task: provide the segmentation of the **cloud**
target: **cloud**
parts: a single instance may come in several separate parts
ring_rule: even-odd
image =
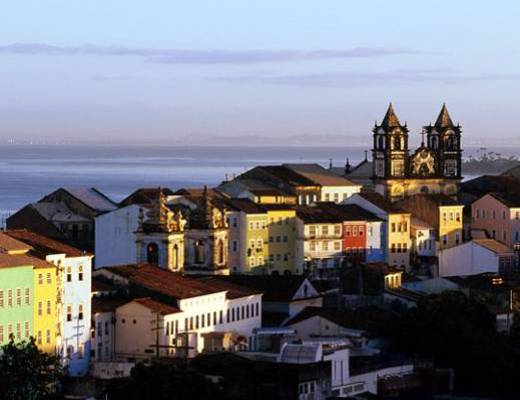
[[[164,49],[132,47],[87,45],[79,46],[60,46],[38,43],[15,43],[6,45],[0,45],[0,54],[62,56],[108,56],[112,57],[127,56],[133,56],[140,57],[152,62],[168,64],[243,64],[304,61],[328,59],[369,58],[399,55],[415,55],[424,53],[416,50],[396,47],[360,47],[344,50],[207,50],[197,50],[162,48]]]
[[[265,74],[240,76],[221,77],[216,79],[221,81],[232,82],[296,86],[303,87],[336,87],[340,88],[351,87],[360,87],[377,86],[397,84],[415,84],[426,83],[457,84],[474,81],[513,81],[520,80],[520,74],[493,74],[469,76],[460,75],[453,71],[442,69],[409,69],[407,70],[398,70],[383,72],[338,72],[292,75],[273,75],[269,76]]]

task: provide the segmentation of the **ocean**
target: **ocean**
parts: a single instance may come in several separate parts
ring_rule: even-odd
[[[117,202],[137,188],[162,186],[176,189],[189,186],[216,185],[225,179],[226,174],[230,177],[254,166],[266,164],[315,162],[328,167],[331,157],[335,166],[344,166],[347,156],[353,166],[364,158],[364,148],[360,147],[323,146],[281,147],[260,146],[256,147],[244,146],[228,147],[180,146],[151,146],[35,145],[0,145],[0,217],[15,211],[28,203],[36,201],[45,195],[60,187],[84,186],[97,188]],[[504,155],[517,154],[519,149],[494,149]],[[478,149],[465,150],[465,155],[478,153]]]

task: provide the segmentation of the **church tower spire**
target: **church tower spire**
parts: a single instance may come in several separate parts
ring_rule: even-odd
[[[408,168],[408,130],[407,126],[400,123],[392,103],[390,103],[381,124],[375,124],[373,131],[373,175],[374,179],[388,179],[405,178]]]

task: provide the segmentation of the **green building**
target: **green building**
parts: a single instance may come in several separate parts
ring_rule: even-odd
[[[14,336],[15,341],[28,340],[33,333],[34,313],[33,303],[34,301],[34,278],[33,265],[30,260],[31,258],[24,255],[20,255],[0,254],[0,345],[7,343],[11,334]]]

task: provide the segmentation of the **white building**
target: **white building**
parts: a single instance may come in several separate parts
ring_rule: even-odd
[[[195,279],[150,265],[106,267],[96,271],[96,276],[101,276],[126,289],[134,299],[116,308],[115,345],[115,355],[118,360],[131,361],[137,359],[148,359],[158,354],[162,356],[184,356],[187,352],[190,357],[202,351],[218,348],[246,349],[253,344],[253,330],[261,326],[261,293],[213,278],[205,278]],[[146,293],[146,297],[138,296]]]
[[[429,224],[415,217],[411,217],[411,228],[412,250],[420,257],[432,257],[436,256],[436,230]]]
[[[39,256],[49,262],[59,267],[58,298],[57,302],[58,308],[57,312],[59,324],[57,343],[57,352],[65,367],[68,374],[72,376],[83,376],[88,372],[90,356],[90,325],[91,305],[91,287],[92,255],[44,236],[25,230],[11,230],[9,235],[30,245]]]
[[[97,268],[105,266],[129,264],[136,262],[136,238],[135,233],[138,229],[139,211],[143,206],[135,204],[130,205],[99,215],[95,219],[95,247],[96,251],[95,262]]]
[[[514,251],[504,244],[492,239],[473,239],[473,240],[451,248],[441,250],[438,252],[439,262],[438,276],[442,277],[449,276],[459,276],[474,275],[486,272],[497,273],[508,272],[517,268],[518,264],[518,257]]]

